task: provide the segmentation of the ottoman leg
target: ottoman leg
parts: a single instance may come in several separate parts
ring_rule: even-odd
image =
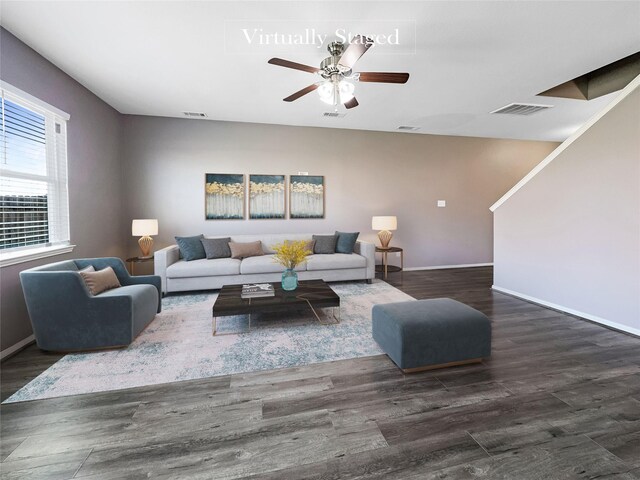
[[[437,369],[478,363],[482,363],[482,358],[478,358],[474,359],[471,359],[446,363],[435,365],[429,365],[421,367],[402,369],[401,368],[402,372],[406,374],[415,373]]]

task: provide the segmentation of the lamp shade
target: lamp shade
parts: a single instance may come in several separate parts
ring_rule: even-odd
[[[387,230],[389,231],[397,229],[397,220],[396,216],[373,216],[372,219],[372,230]]]
[[[158,223],[157,219],[134,219],[132,223],[132,236],[145,236],[158,235]]]

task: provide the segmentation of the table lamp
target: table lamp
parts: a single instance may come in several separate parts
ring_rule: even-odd
[[[152,256],[153,238],[152,240],[151,235],[158,235],[158,223],[157,219],[134,219],[132,223],[132,236],[138,236],[142,237],[138,241],[142,254],[141,258],[148,258]]]
[[[378,237],[381,244],[381,248],[385,249],[389,248],[389,244],[391,239],[393,235],[391,231],[397,229],[397,220],[396,216],[373,216],[372,219],[372,230],[379,230]]]

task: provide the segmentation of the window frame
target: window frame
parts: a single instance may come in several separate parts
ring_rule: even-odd
[[[68,189],[69,191],[67,152],[67,123],[70,118],[69,114],[5,82],[0,80],[1,95],[8,100],[45,117],[46,135],[46,150],[47,174],[43,176],[6,171],[2,175],[11,178],[36,179],[59,183],[59,178],[52,173],[51,164],[57,169],[64,163],[64,177],[65,183],[64,188],[57,186],[54,198],[59,197],[59,193],[63,191],[66,210],[62,215],[66,214],[67,218],[65,239],[51,242],[38,244],[14,247],[0,250],[0,268],[21,263],[71,252],[75,247],[70,240],[70,226]],[[62,153],[58,150],[57,140],[60,134],[64,134],[64,149]],[[62,133],[56,132],[56,122],[61,125]],[[60,155],[64,155],[64,159],[60,161]],[[59,226],[59,221],[54,224]],[[50,228],[53,223],[48,223]],[[49,137],[53,134],[54,138]]]

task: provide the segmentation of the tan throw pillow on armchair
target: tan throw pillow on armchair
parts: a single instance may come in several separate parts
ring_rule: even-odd
[[[96,295],[110,289],[120,287],[121,285],[112,267],[107,267],[101,270],[92,272],[84,271],[79,271],[79,272],[92,295]]]
[[[265,255],[262,246],[262,241],[256,241],[254,242],[243,243],[235,242],[229,242],[229,246],[231,251],[231,258],[236,259],[241,259],[249,257]]]

